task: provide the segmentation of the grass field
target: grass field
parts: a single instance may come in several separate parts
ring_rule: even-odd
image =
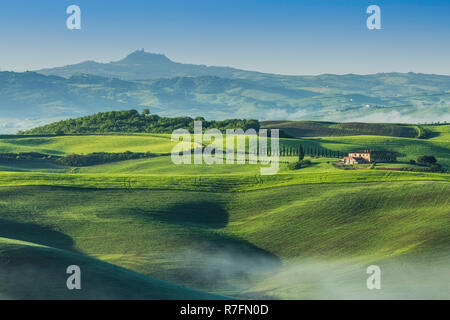
[[[156,190],[160,189],[175,190],[212,191],[236,192],[263,189],[286,185],[301,184],[316,184],[331,183],[335,184],[365,182],[423,181],[449,181],[450,176],[446,174],[373,170],[337,170],[333,172],[302,172],[297,173],[283,173],[268,176],[232,174],[222,175],[140,175],[106,174],[68,174],[34,173],[0,172],[0,186],[55,186],[85,188],[134,189],[149,189]]]
[[[99,152],[152,152],[160,156],[148,159],[130,160],[77,168],[46,161],[0,161],[0,284],[0,298],[53,298],[208,299],[220,297],[295,299],[344,299],[348,298],[377,299],[448,299],[450,251],[450,175],[446,173],[385,171],[381,170],[340,170],[330,164],[334,158],[308,158],[312,165],[298,170],[288,170],[286,162],[296,161],[296,157],[282,157],[278,175],[260,176],[260,165],[251,164],[209,165],[174,165],[168,155],[175,144],[168,135],[88,135],[44,137],[0,137],[0,152],[37,152],[53,155]],[[402,162],[390,165],[394,167],[411,166],[406,162],[423,154],[433,154],[445,168],[449,168],[450,130],[448,126],[427,126],[433,132],[428,139],[368,135],[315,137],[279,140],[284,146],[318,146],[329,150],[345,152],[365,148],[397,151]],[[77,293],[65,289],[65,267],[79,263],[85,275],[85,291]],[[365,285],[367,265],[378,264],[383,270],[382,290],[368,291]]]
[[[208,299],[224,299],[225,297],[212,295],[159,280],[119,267],[86,256],[72,251],[63,250],[27,242],[0,237],[0,279],[1,285],[0,299],[50,299],[54,300],[85,299]],[[83,280],[81,290],[68,290],[66,286],[67,275],[65,271],[69,265],[77,265],[81,268]]]
[[[157,154],[169,154],[177,143],[170,140],[170,136],[166,134],[153,134],[151,135],[102,135],[72,136],[40,137],[13,136],[0,139],[0,152],[38,152],[53,155],[64,155],[73,153],[84,154],[95,152],[123,152],[127,151],[138,152],[151,152]],[[448,154],[450,153],[450,125],[443,125],[439,126],[423,126],[432,132],[431,137],[427,139],[420,139],[384,136],[365,135],[349,136],[316,137],[292,139],[286,138],[280,138],[280,146],[288,146],[297,147],[300,143],[304,148],[319,147],[333,151],[350,152],[356,149],[386,149],[399,153],[399,161],[405,161],[415,159],[422,154],[432,154],[446,167],[450,166]],[[223,145],[225,141],[218,141],[216,145]],[[186,143],[186,148],[190,147]]]
[[[86,154],[96,152],[123,152],[128,151],[137,152],[170,153],[176,142],[172,142],[169,135],[88,135],[82,136],[65,136],[43,137],[35,137],[17,136],[9,138],[0,139],[0,152],[11,152],[15,153],[22,152],[36,152],[53,155],[61,155],[74,153],[79,154]]]
[[[196,164],[181,164],[177,165],[172,162],[170,156],[155,157],[157,158],[147,159],[131,160],[113,163],[79,168],[79,173],[102,173],[125,174],[146,174],[169,175],[194,175],[217,174],[259,174],[260,170],[260,165],[246,164],[228,164],[218,165]]]
[[[376,135],[400,137],[416,138],[420,134],[422,130],[421,126],[415,125],[384,123],[359,123],[355,122],[351,123],[341,123],[317,121],[262,121],[262,127],[267,128],[278,128],[290,136],[295,137],[306,137],[329,136],[342,136],[365,135]]]
[[[448,223],[450,184],[446,182],[408,182],[296,185],[239,193],[207,192],[175,190],[141,190],[125,191],[121,189],[101,190],[45,187],[5,187],[0,189],[2,222],[0,232],[0,237],[17,239],[90,256],[153,277],[212,292],[239,297],[248,295],[252,297],[299,298],[315,297],[317,291],[309,295],[304,283],[289,290],[277,282],[294,270],[290,266],[307,267],[312,263],[343,266],[354,271],[348,274],[341,274],[342,270],[330,268],[327,275],[331,280],[345,275],[354,284],[365,276],[363,266],[374,263],[384,265],[397,264],[409,259],[423,268],[423,258],[436,267],[444,267],[448,260],[449,241],[447,237],[450,227]],[[406,292],[398,289],[400,279],[392,279],[385,283],[385,297]],[[427,293],[427,298],[449,294],[436,288]],[[412,281],[417,287],[427,285],[420,279]],[[353,294],[364,293],[371,297],[363,286]],[[406,268],[405,272],[411,276],[415,273]]]
[[[412,159],[416,160],[419,155],[428,154],[434,155],[443,166],[450,167],[450,134],[450,125],[441,126],[428,126],[427,128],[433,131],[433,135],[428,139],[421,139],[394,137],[366,135],[334,137],[320,137],[297,139],[280,139],[280,145],[292,146],[294,147],[300,144],[307,148],[318,146],[329,150],[345,152],[349,152],[361,149],[384,149],[399,153],[398,161],[408,161]]]

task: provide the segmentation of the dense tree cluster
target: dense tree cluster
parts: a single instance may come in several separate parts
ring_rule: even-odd
[[[190,117],[161,117],[154,114],[150,114],[148,108],[141,114],[135,110],[114,111],[99,113],[89,116],[82,117],[74,119],[64,120],[22,132],[19,134],[35,134],[39,135],[46,134],[54,134],[58,135],[69,134],[110,133],[171,133],[176,129],[184,128],[193,133],[194,123],[194,119]],[[232,129],[242,129],[246,130],[252,128],[259,131],[260,125],[259,121],[251,119],[232,119],[220,121],[207,121],[199,116],[196,120],[202,120],[202,126],[204,130],[210,128],[216,128],[221,130]]]
[[[418,157],[417,162],[417,163],[428,166],[430,171],[433,172],[442,172],[444,171],[442,167],[438,162],[437,164],[437,159],[432,155],[422,155]]]
[[[431,165],[436,163],[437,161],[435,157],[431,155],[421,155],[420,157],[419,155],[417,162],[422,164]]]

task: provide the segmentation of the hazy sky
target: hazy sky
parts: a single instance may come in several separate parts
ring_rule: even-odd
[[[135,1],[129,0],[47,0],[33,1],[13,0],[0,2],[0,70],[22,71],[71,64],[87,60],[106,62],[120,59],[132,51],[142,48],[150,52],[165,53],[171,60],[186,63],[227,66],[264,72],[288,74],[355,73],[362,74],[393,71],[450,74],[450,0],[407,1],[319,0],[298,1],[233,0],[209,1],[187,0]],[[82,13],[82,30],[68,30],[66,26],[66,8],[72,4],[80,5]],[[382,30],[368,30],[366,26],[366,8],[372,4],[380,6]]]

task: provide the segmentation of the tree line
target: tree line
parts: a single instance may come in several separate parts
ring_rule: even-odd
[[[59,158],[58,156],[54,156],[45,154],[43,154],[36,152],[23,152],[19,153],[0,153],[0,161],[4,161],[29,160],[55,160]]]
[[[74,134],[105,133],[171,133],[177,129],[186,129],[193,133],[194,127],[194,121],[202,121],[202,126],[204,130],[211,128],[216,128],[224,132],[227,129],[241,129],[246,130],[251,128],[257,130],[261,127],[258,120],[252,119],[231,119],[219,121],[212,120],[208,121],[201,117],[194,118],[188,117],[161,117],[155,114],[150,114],[149,110],[145,109],[141,114],[136,110],[129,110],[102,112],[93,115],[72,119],[64,120],[28,130],[19,132],[19,134],[33,135],[40,135],[51,134],[55,135]]]

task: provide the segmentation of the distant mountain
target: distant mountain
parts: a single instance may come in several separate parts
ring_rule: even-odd
[[[164,116],[202,116],[208,119],[251,118],[262,120],[311,120],[381,122],[405,122],[450,121],[450,76],[407,73],[382,73],[370,75],[337,75],[327,74],[316,76],[289,76],[268,74],[223,67],[211,67],[173,62],[164,55],[137,51],[119,61],[107,63],[90,61],[63,67],[23,73],[0,72],[0,133],[14,132],[66,118],[83,116],[97,112],[125,109],[138,109],[149,108],[151,112]]]
[[[55,75],[63,77],[68,77],[75,74],[85,73],[105,77],[111,77],[126,80],[136,80],[181,77],[215,76],[229,78],[249,78],[254,77],[259,73],[255,72],[245,71],[228,67],[210,67],[202,65],[185,64],[174,62],[162,54],[148,53],[141,50],[132,53],[123,59],[118,61],[107,63],[100,63],[93,61],[88,61],[77,64],[54,68],[38,70],[37,72],[47,75]]]
[[[68,77],[78,74],[87,74],[110,78],[116,78],[124,80],[145,80],[180,77],[196,77],[209,76],[233,79],[243,79],[255,81],[261,85],[272,87],[276,86],[290,89],[309,88],[328,93],[356,93],[381,96],[391,96],[431,92],[436,93],[450,90],[450,76],[408,73],[382,73],[370,75],[360,75],[352,74],[340,75],[326,74],[315,76],[290,76],[249,71],[232,68],[178,63],[171,60],[162,54],[148,53],[140,49],[130,54],[122,60],[106,63],[100,63],[92,61],[88,61],[77,64],[54,68],[35,71],[47,75],[54,75],[62,77]]]

